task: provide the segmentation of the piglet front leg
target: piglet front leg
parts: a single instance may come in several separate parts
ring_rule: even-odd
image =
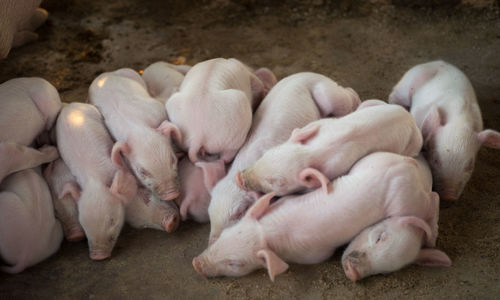
[[[39,150],[29,147],[10,142],[0,142],[0,182],[8,175],[12,173],[26,169],[37,167],[41,164],[53,161],[59,157],[59,154],[55,146],[42,146]]]

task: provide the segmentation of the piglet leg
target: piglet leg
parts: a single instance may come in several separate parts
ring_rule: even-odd
[[[25,146],[10,142],[0,142],[0,182],[7,176],[12,173],[26,169],[35,167],[41,164],[52,161],[58,158],[59,154],[56,148],[52,146],[42,146],[39,150]]]

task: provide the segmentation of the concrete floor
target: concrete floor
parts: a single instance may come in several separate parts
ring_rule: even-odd
[[[376,0],[368,1],[278,1],[177,1],[129,0],[113,1],[51,0],[42,4],[51,14],[48,23],[39,29],[40,41],[13,51],[6,60],[0,62],[0,82],[20,76],[42,76],[57,87],[64,101],[85,101],[88,85],[101,72],[128,66],[139,70],[158,60],[173,61],[183,56],[191,64],[213,57],[236,57],[254,67],[267,66],[280,78],[301,71],[315,71],[331,77],[343,85],[353,87],[363,99],[375,98],[386,99],[393,85],[412,65],[440,58],[456,65],[468,75],[476,91],[483,114],[485,127],[500,130],[500,15],[497,1],[463,1],[470,4],[455,4],[460,1],[419,1],[422,5],[408,7],[405,1]],[[498,299],[500,271],[500,150],[482,148],[479,153],[474,174],[458,203],[443,205],[440,216],[440,233],[437,246],[448,254],[454,263],[450,268],[430,268],[411,266],[392,274],[374,276],[353,284],[344,276],[340,262],[341,248],[329,261],[316,265],[293,265],[272,284],[263,269],[242,278],[220,278],[205,280],[194,271],[190,261],[206,247],[209,226],[184,222],[175,233],[124,228],[110,260],[96,262],[89,260],[87,242],[63,242],[60,251],[47,260],[17,275],[0,274],[0,299],[118,299],[211,298],[356,298],[395,299],[404,296],[412,298],[451,298]]]

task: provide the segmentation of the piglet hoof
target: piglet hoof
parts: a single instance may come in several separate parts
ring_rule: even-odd
[[[163,218],[162,225],[164,227],[165,231],[170,233],[171,232],[175,231],[178,227],[179,223],[179,215],[175,214]]]
[[[242,177],[241,172],[237,172],[236,177],[236,182],[238,186],[242,189],[246,191],[248,191],[248,190],[245,186],[244,181]]]

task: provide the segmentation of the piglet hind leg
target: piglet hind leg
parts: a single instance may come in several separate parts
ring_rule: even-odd
[[[34,229],[30,227],[30,216],[22,200],[15,194],[11,192],[0,192],[0,257],[7,265],[0,265],[1,270],[8,273],[18,273],[24,270],[28,263],[25,251],[26,251],[31,234],[29,233]]]
[[[8,142],[0,142],[0,166],[0,182],[8,175],[15,172],[30,168],[33,168],[41,164],[52,161],[58,158],[59,154],[56,148],[52,146],[42,146],[39,150],[14,143]]]

